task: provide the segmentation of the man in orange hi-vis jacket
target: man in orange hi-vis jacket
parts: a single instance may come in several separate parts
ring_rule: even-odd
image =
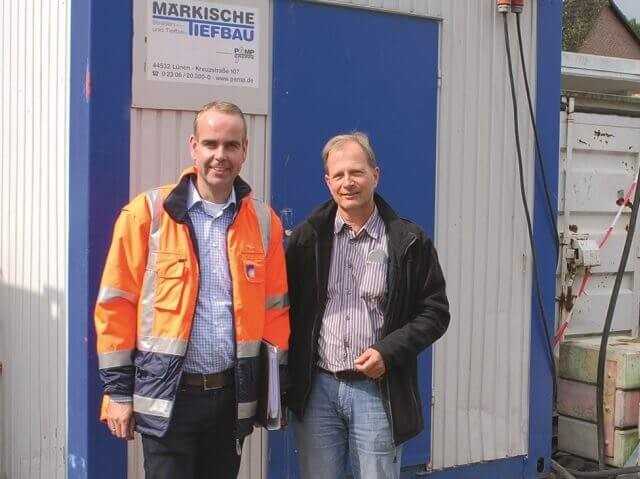
[[[251,196],[250,186],[238,176],[246,157],[248,144],[245,117],[237,106],[226,102],[211,102],[197,112],[189,145],[194,165],[183,172],[177,184],[159,187],[138,196],[123,208],[117,220],[102,279],[95,315],[100,375],[105,387],[101,418],[114,436],[130,440],[134,429],[142,434],[146,478],[217,478],[237,476],[243,439],[251,432],[256,416],[260,344],[263,339],[279,347],[285,364],[290,330],[287,284],[281,222],[269,207]]]

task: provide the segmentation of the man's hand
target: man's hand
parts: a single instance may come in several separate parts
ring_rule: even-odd
[[[106,416],[106,422],[111,434],[118,438],[129,440],[134,439],[134,431],[135,421],[133,415],[133,404],[129,402],[120,403],[112,401],[109,401]]]
[[[361,372],[370,378],[377,379],[385,373],[386,367],[383,359],[381,355],[377,350],[368,347],[354,362],[356,370]]]

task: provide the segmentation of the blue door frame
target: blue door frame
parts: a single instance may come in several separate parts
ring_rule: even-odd
[[[70,204],[69,248],[68,423],[68,478],[99,478],[126,477],[126,449],[123,443],[112,439],[97,421],[100,393],[92,315],[99,279],[115,216],[129,196],[129,155],[131,78],[132,0],[126,0],[117,4],[95,0],[71,1],[71,59],[69,200]],[[551,445],[551,379],[544,353],[544,340],[536,303],[532,301],[530,424],[529,455],[432,473],[435,478],[458,478],[535,477],[539,458],[547,471]],[[561,25],[562,0],[538,0],[536,114],[541,131],[541,142],[552,193],[556,197],[559,139],[558,102],[560,91]],[[541,250],[539,267],[546,310],[553,311],[555,259]],[[550,240],[550,228],[543,215],[534,215],[535,241],[542,245]],[[316,159],[323,139],[338,129],[362,127],[357,124],[342,124],[334,122],[328,124],[332,131],[317,132],[317,144],[311,145]],[[536,187],[534,211],[544,211],[544,194]],[[277,461],[284,448],[270,448],[269,462]],[[375,148],[381,151],[376,139],[388,136],[371,131]],[[287,0],[274,0],[276,9],[284,7]],[[288,199],[284,195],[274,199],[282,206]],[[274,178],[274,191],[278,191],[277,178]],[[284,477],[281,470],[271,477]],[[405,206],[394,201],[401,212]],[[315,113],[312,107],[302,115]],[[425,442],[429,441],[430,431],[426,431]],[[317,182],[322,182],[318,171]],[[413,477],[416,472],[406,471]]]
[[[94,304],[116,214],[129,199],[129,157],[131,89],[132,0],[109,2],[98,0],[71,1],[71,51],[69,197],[68,370],[68,479],[126,477],[126,446],[124,442],[112,438],[98,421],[101,391],[97,370],[97,359],[93,321]]]
[[[369,134],[381,169],[380,192],[400,214],[414,220],[433,237],[435,204],[437,113],[437,87],[439,22],[424,18],[292,0],[275,1],[274,18],[274,59],[272,105],[272,201],[276,209],[291,208],[294,222],[300,222],[319,204],[328,198],[320,153],[324,143],[333,135],[359,129]],[[269,470],[275,478],[279,472],[285,477],[294,476],[297,464],[290,431],[270,435],[272,458]],[[430,425],[431,373],[432,352],[430,348],[420,356],[420,389],[426,425]],[[409,465],[422,464],[428,461],[427,453],[430,449],[429,427],[404,447],[403,462]]]

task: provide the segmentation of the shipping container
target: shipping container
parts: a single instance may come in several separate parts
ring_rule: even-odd
[[[355,1],[247,0],[226,1],[194,0],[48,1],[2,2],[2,94],[0,262],[0,409],[0,477],[143,478],[140,442],[126,444],[112,439],[97,419],[101,395],[92,315],[111,232],[118,211],[129,199],[155,185],[172,182],[191,161],[186,144],[195,111],[210,99],[234,100],[247,114],[250,152],[242,173],[258,197],[267,199],[290,227],[302,221],[313,207],[328,198],[322,179],[321,147],[332,135],[357,129],[369,133],[381,167],[380,192],[401,215],[419,223],[434,239],[445,274],[452,318],[446,335],[420,356],[420,386],[425,418],[424,432],[403,446],[403,469],[407,477],[460,478],[532,478],[549,471],[552,416],[552,377],[541,314],[534,291],[532,255],[520,192],[503,20],[492,0],[361,0]],[[558,171],[561,32],[561,0],[528,1],[520,17],[524,51],[551,197],[557,198]],[[553,330],[555,281],[554,220],[546,214],[526,100],[516,34],[516,15],[507,15],[513,57],[525,183],[537,249],[537,270],[548,329]],[[279,432],[256,431],[245,444],[241,478],[297,478],[297,450],[290,430]],[[198,17],[197,9],[231,7],[243,12],[243,28]],[[240,45],[223,54],[213,47],[225,39]]]

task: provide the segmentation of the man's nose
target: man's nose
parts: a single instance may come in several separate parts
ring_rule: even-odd
[[[214,159],[224,159],[226,156],[227,152],[223,145],[220,145],[213,149],[213,155]]]

